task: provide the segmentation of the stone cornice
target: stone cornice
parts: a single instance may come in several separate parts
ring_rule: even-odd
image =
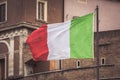
[[[18,36],[23,36],[21,35],[26,36],[28,36],[28,32],[27,28],[19,28],[21,29],[16,29],[2,33],[1,35],[0,33],[0,40],[13,37]]]
[[[14,25],[7,26],[2,28],[0,28],[0,32],[3,32],[4,31],[13,29],[23,27],[31,29],[36,29],[40,26],[38,25],[36,25],[25,22],[21,22],[23,23],[19,23]]]

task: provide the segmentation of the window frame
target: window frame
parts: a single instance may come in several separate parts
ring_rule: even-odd
[[[106,63],[106,58],[105,57],[101,57],[101,65],[105,65]]]
[[[77,68],[80,68],[81,67],[81,63],[80,60],[77,60],[76,64]]]
[[[6,22],[7,20],[7,1],[3,1],[5,2],[0,2],[0,6],[4,4],[5,4],[5,17],[4,15],[5,19],[4,21],[0,21],[0,24]]]
[[[36,8],[36,18],[37,20],[46,21],[47,23],[47,1],[45,0],[37,0],[37,1],[36,5],[37,3]],[[43,11],[44,15],[44,19],[42,19],[42,16],[39,15],[38,8],[38,3],[40,2],[44,4],[44,13]],[[38,17],[40,16],[40,18]]]

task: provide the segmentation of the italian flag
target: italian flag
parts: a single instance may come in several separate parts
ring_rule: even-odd
[[[31,52],[32,52],[33,58],[35,61],[44,60],[57,60],[61,59],[76,58],[92,58],[94,57],[93,50],[93,35],[94,37],[93,28],[93,13],[92,13],[85,15],[63,23],[47,24],[42,25],[41,27],[31,33],[32,34],[28,37],[27,42],[29,44]]]

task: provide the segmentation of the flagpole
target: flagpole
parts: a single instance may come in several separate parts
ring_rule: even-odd
[[[99,8],[97,4],[96,9],[96,66],[97,64],[96,69],[96,79],[99,80]]]
[[[61,63],[63,61],[59,60],[59,67],[60,71],[62,69],[61,66],[62,68]]]

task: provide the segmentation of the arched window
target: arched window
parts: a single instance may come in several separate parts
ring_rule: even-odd
[[[104,65],[105,63],[105,58],[103,56],[101,59],[101,65]]]

